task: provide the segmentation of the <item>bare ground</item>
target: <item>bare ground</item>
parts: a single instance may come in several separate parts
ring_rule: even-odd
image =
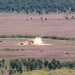
[[[0,35],[34,35],[38,36],[37,35],[41,36],[46,35],[52,36],[53,35],[67,37],[75,37],[75,20],[69,18],[72,18],[70,17],[75,16],[75,14],[72,14],[68,15],[69,19],[69,20],[66,20],[65,18],[67,15],[68,14],[60,13],[59,14],[57,13],[54,14],[52,13],[45,15],[46,14],[41,15],[35,14],[29,14],[29,15],[22,13],[18,14],[14,13],[16,14],[12,13],[0,13]],[[47,18],[47,20],[44,19]],[[42,21],[41,19],[42,16]]]
[[[33,14],[29,14],[29,15],[22,13],[18,14],[10,13],[0,13],[0,35],[30,35],[43,36],[47,35],[51,36],[53,35],[67,37],[71,37],[75,38],[75,20],[70,18],[73,16],[75,16],[75,14],[73,14],[67,15],[63,13],[59,13],[58,15],[58,13],[54,14],[52,13],[45,15],[46,14],[41,15],[35,14],[37,15]],[[3,40],[2,44],[0,41],[0,57],[5,57],[10,58],[8,57],[19,58],[33,58],[46,59],[50,60],[54,58],[58,59],[62,61],[64,61],[75,60],[75,42],[73,41],[46,41],[53,45],[47,46],[24,46],[14,45],[19,42],[12,40],[13,41],[7,40]],[[1,50],[6,48],[15,49],[20,49],[20,51],[3,51]],[[69,18],[69,20],[67,20],[66,21],[65,16],[68,16]],[[48,20],[45,20],[46,19]]]
[[[46,42],[50,43],[48,44],[53,44],[51,45],[38,46],[24,45],[14,45],[16,44],[20,42],[21,41],[14,41],[6,40],[1,43],[0,44],[0,57],[3,58],[3,57],[10,58],[33,58],[44,59],[53,60],[51,59],[55,58],[61,61],[66,61],[75,60],[75,41],[53,41],[55,40],[51,41],[53,40],[49,41],[51,40],[46,40]],[[6,51],[2,50],[8,48],[13,50],[11,51],[7,51],[5,50]],[[14,49],[15,49],[15,51],[13,51]],[[20,50],[18,51],[16,51],[16,50]]]

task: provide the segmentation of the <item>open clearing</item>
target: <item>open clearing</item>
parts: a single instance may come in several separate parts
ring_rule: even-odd
[[[4,41],[0,43],[0,57],[3,57],[1,58],[5,57],[10,58],[8,57],[13,58],[31,58],[46,59],[50,60],[54,58],[55,58],[61,61],[64,61],[75,60],[75,41],[68,41],[62,40],[64,41],[58,40],[53,40],[47,39],[43,39],[44,42],[49,44],[53,44],[51,45],[43,45],[39,46],[35,45],[37,46],[33,45],[14,45],[21,42],[25,42],[27,40],[23,41],[25,40],[20,41],[22,40],[18,41],[20,40],[2,40]]]
[[[0,35],[34,35],[39,36],[37,35],[42,36],[46,35],[53,36],[53,35],[56,36],[71,37],[75,37],[75,20],[70,18],[73,16],[75,16],[75,14],[70,14],[68,15],[69,19],[70,20],[66,20],[65,18],[67,15],[68,14],[60,13],[52,13],[45,15],[46,14],[41,15],[35,14],[27,14],[29,15],[22,13],[19,14],[15,13],[16,14],[12,13],[0,13]]]
[[[45,14],[41,15],[35,14],[37,15],[33,14],[29,14],[29,15],[22,13],[19,14],[15,13],[0,13],[0,35],[29,35],[44,36],[49,35],[47,36],[51,36],[55,35],[53,36],[69,37],[75,38],[75,20],[70,18],[73,16],[75,16],[75,14],[69,14],[69,15],[62,13],[54,13],[56,14],[51,13],[46,15]],[[17,40],[12,39],[12,40],[8,38],[9,39],[4,40],[0,39],[4,42],[0,42],[0,57],[6,57],[10,58],[8,57],[19,58],[33,58],[46,59],[50,60],[54,58],[58,59],[62,61],[64,61],[75,60],[75,41],[62,41],[54,40],[44,39],[45,42],[49,44],[53,44],[52,45],[42,46],[33,46],[27,45],[29,46],[21,45],[16,45],[14,44],[18,44],[18,43],[27,41],[29,39],[15,39]],[[68,16],[69,20],[66,20],[65,17]]]

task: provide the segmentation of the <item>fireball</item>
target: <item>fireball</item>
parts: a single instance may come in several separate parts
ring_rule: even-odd
[[[28,44],[29,45],[42,45],[42,39],[40,37],[36,37],[35,39],[29,41]]]
[[[34,40],[34,45],[41,45],[42,43],[42,39],[40,37],[36,37]]]

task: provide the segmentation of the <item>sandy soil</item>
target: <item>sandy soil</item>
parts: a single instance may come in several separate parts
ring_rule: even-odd
[[[61,15],[60,13],[58,14],[59,13],[53,14],[53,13],[45,15],[46,14],[41,15],[35,14],[37,15],[33,14],[29,14],[29,15],[22,13],[18,14],[14,13],[16,14],[12,13],[0,13],[0,35],[40,35],[38,36],[48,35],[52,36],[53,35],[60,36],[71,37],[75,37],[75,20],[69,19],[71,20],[66,20],[65,18],[66,14],[62,13]],[[75,16],[75,14],[71,14],[67,16],[70,17],[69,18],[71,18],[73,16]],[[44,19],[47,18],[47,20]],[[42,21],[41,19],[42,16]]]

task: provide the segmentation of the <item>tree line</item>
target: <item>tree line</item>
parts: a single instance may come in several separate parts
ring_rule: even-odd
[[[44,13],[57,12],[65,12],[70,11],[71,12],[75,12],[75,0],[0,0],[0,12],[15,12],[15,11],[19,13],[20,12],[24,12],[28,14],[29,13],[31,13],[36,12],[40,14]]]
[[[41,69],[45,69],[45,70],[55,70],[55,69],[60,69],[64,67],[66,68],[69,68],[69,69],[75,69],[75,61],[61,62],[57,60],[55,58],[50,61],[49,61],[45,59],[46,60],[34,59],[34,58],[32,59],[29,58],[29,59],[12,59],[7,62],[7,60],[6,59],[2,59],[0,60],[0,70],[2,74],[4,74],[4,71],[3,68],[6,69],[9,72],[9,75],[11,75],[11,74],[21,73],[25,71],[41,70]],[[8,68],[8,67],[10,67]],[[8,66],[9,65],[9,66]],[[1,70],[2,69],[2,70]]]
[[[36,38],[36,35],[0,35],[0,38]],[[45,35],[47,36],[43,36],[40,38],[48,39],[61,40],[75,40],[75,38],[66,37],[54,36],[49,36]],[[0,42],[2,42],[1,40]]]
[[[40,69],[51,70],[59,69],[64,67],[72,69],[75,69],[75,61],[61,62],[57,60],[54,58],[53,60],[49,61],[45,59],[46,60],[34,59],[35,58],[31,59],[30,58],[28,59],[16,59],[10,60],[10,69],[9,74],[12,74],[18,72],[18,73],[22,73],[24,71],[29,71],[36,70]]]

